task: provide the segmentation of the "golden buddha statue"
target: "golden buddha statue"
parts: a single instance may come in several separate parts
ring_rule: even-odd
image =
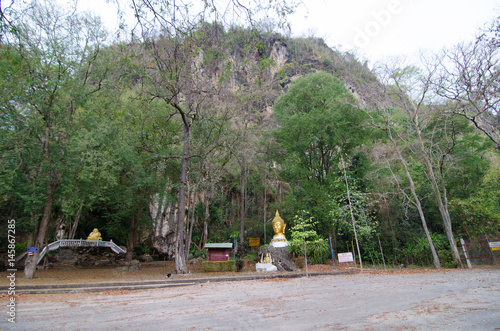
[[[272,222],[272,223],[274,234],[273,238],[270,245],[273,247],[284,247],[288,246],[288,242],[284,234],[285,229],[286,225],[283,220],[280,216],[278,211],[276,211],[276,215]]]
[[[87,239],[88,240],[93,240],[95,241],[100,240],[102,241],[101,233],[99,232],[97,228],[94,228],[94,229],[89,235]]]

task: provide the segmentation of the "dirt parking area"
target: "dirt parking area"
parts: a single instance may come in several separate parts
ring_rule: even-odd
[[[0,322],[0,330],[239,330],[407,330],[500,330],[500,269],[474,269],[469,270],[404,270],[396,272],[366,271],[362,273],[295,278],[283,278],[224,282],[207,282],[190,286],[138,291],[119,291],[95,293],[44,295],[21,295],[16,298],[16,324],[8,323],[4,316]],[[5,297],[1,300],[5,309],[7,301]]]

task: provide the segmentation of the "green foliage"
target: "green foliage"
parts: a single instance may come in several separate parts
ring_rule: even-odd
[[[431,265],[433,259],[432,258],[430,247],[427,239],[424,235],[423,237],[417,237],[407,243],[406,244],[402,251],[407,264]],[[441,263],[443,267],[456,267],[457,263],[453,261],[447,237],[443,234],[431,233],[431,237],[435,248],[437,252]]]
[[[27,251],[27,241],[23,241],[25,242],[16,242],[15,245],[15,250],[16,256],[17,256]]]
[[[236,261],[234,260],[230,260],[228,261],[203,261],[203,272],[235,272],[236,270]]]
[[[244,259],[252,260],[253,261],[257,261],[258,259],[258,257],[256,253],[249,253],[244,256]]]
[[[198,249],[197,247],[191,247],[190,249],[190,253],[193,257],[194,258],[199,258],[206,259],[207,257],[207,253],[206,251],[202,249]]]
[[[295,215],[295,216],[292,222],[293,225],[291,231],[291,239],[289,243],[289,252],[295,256],[298,256],[307,254],[308,261],[313,264],[324,264],[330,255],[330,250],[328,241],[320,237],[314,229],[317,224],[312,217],[308,217],[308,212],[302,211],[300,215]]]
[[[134,246],[134,252],[135,256],[140,256],[145,254],[149,254],[149,247],[148,247],[144,245],[138,245]]]
[[[331,255],[330,248],[328,241],[322,238],[319,238],[315,240],[307,243],[307,247],[308,257],[311,264],[325,264],[327,260]]]
[[[276,116],[280,123],[280,127],[274,131],[274,136],[278,145],[273,158],[281,161],[282,169],[279,176],[291,184],[291,193],[287,198],[286,204],[296,213],[302,209],[309,210],[315,218],[322,223],[322,232],[329,228],[327,222],[329,212],[332,208],[331,196],[336,196],[341,188],[338,184],[339,173],[340,153],[347,154],[351,153],[369,137],[362,124],[365,119],[365,114],[354,106],[355,102],[352,96],[341,81],[326,72],[318,72],[296,80],[291,85],[288,92],[279,98],[274,106]]]

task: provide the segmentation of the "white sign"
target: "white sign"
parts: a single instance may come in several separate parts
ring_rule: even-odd
[[[339,253],[338,255],[338,259],[340,263],[348,262],[352,262],[354,261],[353,256],[354,255],[350,252],[346,253]]]
[[[492,251],[500,251],[500,242],[490,242],[489,245]]]

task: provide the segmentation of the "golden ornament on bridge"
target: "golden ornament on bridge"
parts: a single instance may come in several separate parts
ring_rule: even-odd
[[[99,232],[97,228],[94,228],[94,229],[89,235],[87,239],[88,240],[93,240],[95,241],[100,240],[102,241],[101,233]]]

